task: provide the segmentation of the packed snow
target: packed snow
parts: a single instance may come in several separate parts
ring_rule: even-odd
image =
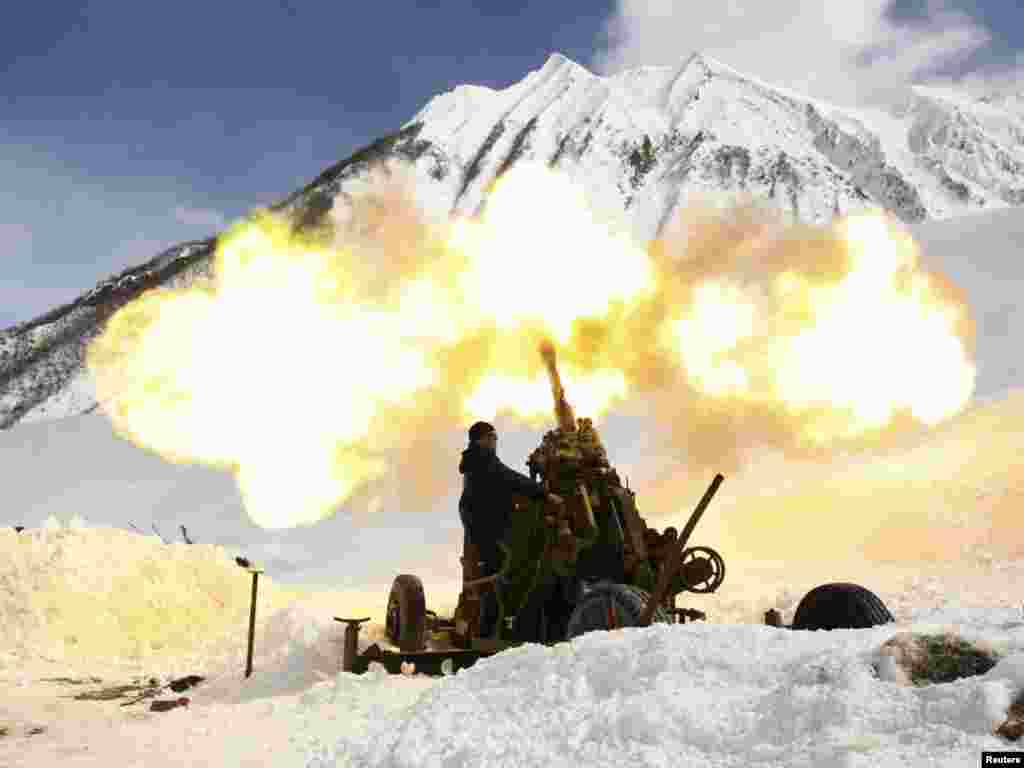
[[[8,767],[95,766],[265,765],[316,768],[331,766],[818,766],[900,766],[931,758],[933,765],[975,765],[982,750],[1010,750],[1014,745],[993,734],[1024,685],[1024,623],[1019,593],[1024,560],[972,565],[730,563],[730,576],[712,604],[698,603],[710,621],[593,633],[553,647],[527,645],[501,654],[447,677],[389,676],[376,666],[363,676],[340,672],[342,626],[333,616],[382,615],[384,597],[281,587],[265,574],[259,586],[254,672],[243,677],[251,577],[220,546],[165,544],[155,537],[90,525],[79,517],[66,527],[51,518],[42,528],[0,532],[0,577],[4,632],[0,646],[0,764]],[[923,687],[900,685],[878,654],[884,641],[907,629],[921,632],[954,631],[969,640],[983,640],[1004,656],[984,675]],[[835,579],[856,581],[878,593],[898,623],[862,630],[800,632],[760,625],[758,612],[777,606],[787,622],[806,589]],[[189,705],[164,712],[149,712],[150,699],[122,708],[121,701],[75,701],[72,695],[154,676],[162,682],[191,674],[207,678],[187,693]],[[379,623],[363,629],[360,646],[385,641]]]

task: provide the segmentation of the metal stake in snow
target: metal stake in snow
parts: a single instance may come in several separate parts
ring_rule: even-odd
[[[250,677],[252,672],[252,661],[254,645],[256,606],[258,583],[258,575],[264,571],[251,566],[247,559],[243,558],[236,558],[236,562],[252,574],[252,585],[247,657],[245,675],[246,678]]]

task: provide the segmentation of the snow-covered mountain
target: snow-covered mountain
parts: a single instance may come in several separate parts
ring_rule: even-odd
[[[556,53],[541,68],[503,91],[466,84],[434,98],[404,126],[323,172],[316,180],[275,206],[306,226],[345,200],[376,163],[392,159],[407,161],[415,170],[420,198],[446,212],[463,215],[478,212],[489,183],[518,162],[542,162],[582,182],[596,207],[623,217],[639,239],[655,237],[679,208],[695,195],[744,194],[771,200],[800,220],[823,222],[836,215],[867,206],[883,206],[908,223],[1024,204],[1024,102],[1018,93],[975,100],[955,91],[913,87],[901,102],[885,109],[841,109],[770,85],[696,53],[677,67],[644,67],[604,79]],[[0,333],[0,429],[25,421],[86,412],[96,406],[91,384],[82,364],[84,349],[113,310],[151,286],[183,285],[208,274],[216,240],[179,244],[149,262],[104,281],[76,301]]]
[[[697,193],[741,192],[772,200],[802,220],[818,221],[868,205],[883,206],[907,222],[949,217],[983,208],[1024,204],[1024,118],[1016,101],[974,101],[954,91],[913,88],[902,102],[887,109],[845,110],[774,87],[696,53],[677,68],[645,67],[603,79],[556,53],[538,70],[504,91],[466,85],[434,98],[406,124],[394,151],[414,161],[425,185],[454,213],[475,213],[490,182],[518,161],[533,161],[556,167],[583,183],[598,205],[625,210],[640,238],[654,237],[678,206]],[[316,188],[332,198],[344,187],[347,173],[324,179]]]

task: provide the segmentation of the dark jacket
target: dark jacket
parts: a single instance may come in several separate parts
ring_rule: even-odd
[[[462,454],[459,470],[464,476],[464,487],[459,505],[461,518],[470,539],[476,543],[485,545],[502,537],[510,521],[513,495],[520,495],[536,499],[545,498],[546,492],[542,485],[503,464],[496,454],[482,449],[475,444],[471,444]]]

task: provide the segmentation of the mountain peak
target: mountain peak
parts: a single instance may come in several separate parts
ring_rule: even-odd
[[[643,70],[655,70],[683,72],[689,70],[701,71],[706,74],[717,73],[740,77],[746,79],[748,76],[701,51],[694,51],[688,56],[673,65],[642,65],[625,69],[615,75],[603,77],[594,73],[586,67],[559,52],[550,53],[543,66],[541,72],[567,67],[585,72],[594,77],[609,79]]]
[[[563,66],[566,64],[571,64],[576,66],[580,66],[560,52],[555,51],[550,53],[545,63],[543,68]]]
[[[708,72],[723,71],[734,71],[717,60],[710,57],[701,51],[693,51],[690,55],[684,62],[683,69],[700,69]]]
[[[596,76],[588,69],[559,52],[551,52],[539,72],[543,77],[561,70],[572,73],[584,73],[592,78]]]

